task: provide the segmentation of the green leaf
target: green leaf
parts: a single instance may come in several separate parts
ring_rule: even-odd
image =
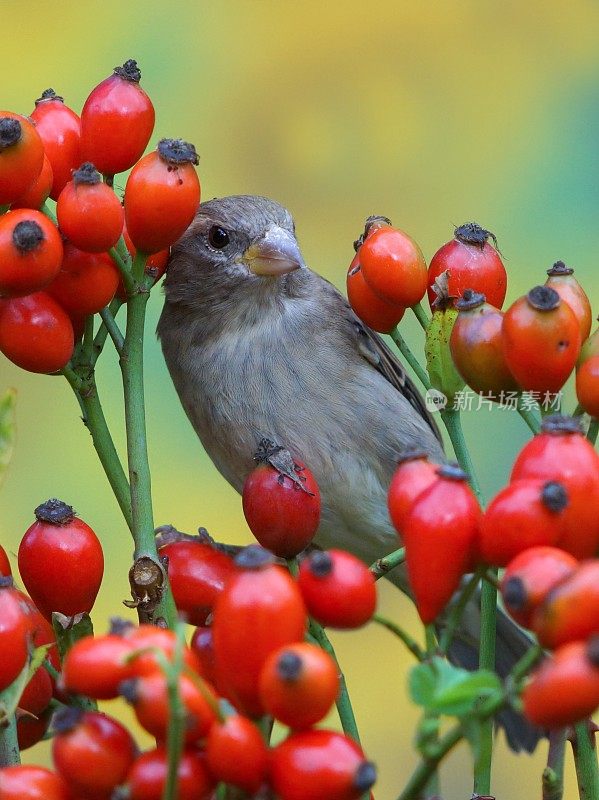
[[[455,367],[451,354],[449,344],[451,333],[458,313],[454,308],[443,311],[434,311],[432,318],[426,333],[425,352],[427,369],[432,387],[446,395],[450,407],[453,402],[456,394],[464,388],[465,384]]]
[[[16,389],[8,389],[0,399],[0,485],[2,484],[5,474],[13,453],[15,440],[15,419]]]
[[[431,712],[460,717],[472,712],[479,699],[501,691],[501,683],[497,675],[489,671],[483,670],[472,672],[453,666],[443,659],[436,656],[431,662],[418,665],[410,672],[409,687],[410,695],[413,701]]]
[[[435,671],[430,663],[421,663],[412,668],[409,675],[409,693],[412,700],[418,705],[428,709],[433,701],[437,682],[437,677]]]
[[[50,649],[55,645],[52,641],[50,643],[41,645],[35,648],[31,656],[29,664],[28,681],[30,680],[33,675],[43,663]]]
[[[27,662],[13,683],[8,686],[0,695],[0,726],[9,717],[14,715],[24,689],[36,671],[42,664],[49,650],[53,646],[53,642],[35,648],[31,653]]]
[[[30,678],[29,665],[28,661],[13,683],[0,693],[0,725],[4,725],[9,717],[15,714],[21,695]]]
[[[93,626],[90,616],[86,613],[77,614],[73,617],[66,616],[57,612],[53,612],[52,617],[52,625],[56,636],[59,654],[62,661],[70,648],[80,639],[93,635]]]

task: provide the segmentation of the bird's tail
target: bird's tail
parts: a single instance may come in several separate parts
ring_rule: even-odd
[[[502,609],[498,608],[497,615],[496,656],[495,670],[501,678],[505,678],[531,645],[531,639],[506,614]],[[478,666],[478,644],[480,632],[480,612],[479,601],[475,598],[468,605],[462,626],[454,638],[448,654],[449,661],[466,669],[475,670]],[[539,740],[545,734],[542,730],[532,724],[521,714],[511,709],[504,709],[498,713],[496,719],[499,726],[503,728],[510,748],[516,752],[522,751],[533,752]]]
[[[448,655],[449,660],[456,665],[472,671],[478,669],[480,630],[480,590],[473,597],[465,608],[460,625],[454,636]],[[503,680],[532,644],[527,634],[512,621],[502,609],[498,607],[497,614],[496,657],[495,670]],[[504,709],[496,715],[497,724],[503,728],[510,748],[516,752],[522,751],[533,752],[544,732],[526,720],[524,716],[511,709]],[[385,576],[406,594],[411,595],[404,564]],[[443,619],[437,627],[442,631]]]

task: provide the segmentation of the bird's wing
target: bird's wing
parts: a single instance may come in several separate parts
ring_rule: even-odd
[[[442,443],[442,436],[431,414],[427,409],[420,393],[406,372],[398,357],[394,354],[379,335],[359,320],[347,301],[332,284],[328,284],[335,297],[334,304],[339,306],[338,313],[343,315],[347,320],[358,352],[405,397],[412,406],[429,425],[438,440]]]

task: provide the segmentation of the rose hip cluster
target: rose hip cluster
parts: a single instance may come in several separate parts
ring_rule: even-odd
[[[576,392],[582,408],[593,417],[599,415],[599,331],[589,338],[592,320],[591,306],[585,292],[573,275],[573,270],[559,260],[549,269],[546,281],[515,301],[506,311],[502,311],[507,289],[507,274],[498,251],[489,241],[494,235],[475,223],[467,223],[455,229],[455,238],[437,250],[428,267],[419,246],[406,233],[394,228],[385,217],[372,217],[367,220],[364,233],[356,242],[357,253],[348,270],[347,291],[353,310],[367,325],[382,333],[390,333],[400,321],[406,308],[418,304],[426,293],[433,310],[446,311],[446,334],[456,374],[457,386],[441,381],[438,385],[432,373],[430,382],[450,398],[466,383],[476,392],[498,402],[505,400],[507,394],[523,390],[536,393],[541,401],[552,402],[576,366]]]
[[[259,545],[242,549],[235,559],[198,537],[179,536],[161,547],[179,610],[198,627],[188,648],[172,630],[115,620],[108,635],[82,637],[71,646],[61,662],[51,661],[58,675],[55,693],[63,706],[51,719],[53,771],[37,767],[8,767],[0,770],[0,794],[4,800],[42,796],[64,800],[108,799],[119,786],[131,800],[161,800],[168,770],[168,734],[171,721],[170,682],[174,680],[182,708],[184,748],[178,771],[180,800],[210,799],[219,781],[253,794],[268,785],[283,800],[356,800],[372,787],[376,771],[352,738],[315,726],[330,712],[339,692],[339,668],[330,654],[306,639],[310,612],[312,618],[342,629],[363,625],[375,610],[376,598],[374,579],[365,566],[344,551],[315,552],[303,560],[296,580]],[[140,753],[127,727],[109,715],[90,709],[89,700],[110,700],[121,696],[130,703],[139,725],[157,740],[156,748]],[[269,747],[257,722],[273,718],[289,729],[281,743]],[[45,640],[52,641],[52,631],[41,616]],[[44,733],[49,720],[36,707],[28,713],[44,719]],[[10,594],[18,593],[9,587],[0,593],[0,603]],[[26,636],[22,637],[21,656],[27,657]],[[176,657],[180,658],[181,668],[172,674]]]
[[[509,484],[492,499],[484,514],[459,468],[434,465],[421,452],[407,454],[394,475],[388,496],[390,516],[405,544],[408,574],[421,618],[426,624],[436,620],[445,609],[466,573],[480,564],[506,568],[501,585],[505,607],[518,623],[534,632],[541,645],[555,651],[533,676],[524,693],[525,714],[542,727],[558,727],[578,721],[593,713],[599,705],[599,558],[599,515],[599,455],[583,435],[577,419],[555,415],[544,418],[541,430],[521,451],[514,464]]]
[[[161,139],[155,151],[143,156],[154,128],[155,114],[151,100],[139,84],[141,75],[135,61],[128,61],[89,93],[80,117],[51,89],[42,93],[29,117],[0,110],[0,310],[0,351],[17,365],[32,372],[53,373],[63,368],[72,357],[75,339],[82,333],[85,319],[106,307],[117,293],[126,298],[117,264],[128,264],[138,251],[144,256],[147,280],[157,280],[165,271],[169,246],[180,237],[193,218],[200,201],[200,186],[195,167],[198,161],[194,146],[177,139]],[[131,168],[122,203],[111,188],[115,175]],[[56,218],[45,201],[49,197],[56,201]]]

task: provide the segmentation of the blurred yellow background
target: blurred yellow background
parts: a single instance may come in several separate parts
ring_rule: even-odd
[[[197,144],[204,198],[231,193],[263,194],[276,198],[293,210],[307,263],[342,288],[354,241],[367,214],[383,213],[417,239],[428,257],[452,235],[452,226],[473,219],[496,232],[510,275],[509,300],[544,279],[544,271],[559,257],[576,268],[592,299],[598,293],[599,129],[599,6],[589,0],[465,1],[427,3],[381,0],[375,3],[254,0],[158,3],[154,0],[59,2],[3,0],[3,108],[29,114],[40,91],[51,86],[79,111],[90,89],[127,58],[137,58],[158,115],[152,146],[163,136],[183,137]],[[65,380],[24,374],[1,359],[0,386],[18,388],[18,441],[14,461],[0,497],[0,541],[13,554],[37,504],[53,495],[70,502],[101,536],[107,557],[107,572],[95,614],[97,630],[104,631],[107,616],[126,612],[117,601],[126,597],[131,544]],[[156,521],[191,531],[202,524],[218,539],[239,543],[250,541],[238,498],[205,457],[179,405],[153,334],[162,300],[157,290],[150,304],[147,344],[147,401]],[[376,800],[395,798],[416,762],[410,739],[419,715],[406,699],[405,682],[411,658],[389,634],[372,626],[361,632],[333,636],[346,672],[367,753],[381,769]],[[528,433],[513,412],[483,410],[467,415],[466,427],[487,496],[505,482],[511,460]],[[539,796],[545,745],[533,758],[508,755],[500,737],[493,781],[496,796],[515,800]],[[122,446],[121,398],[117,363],[108,348],[98,370],[106,413]],[[470,796],[470,755],[462,746],[441,773],[444,800]],[[382,612],[418,630],[413,609],[392,588],[381,586]],[[420,330],[408,319],[405,336],[419,349]],[[29,762],[47,758],[46,745],[25,754]],[[568,770],[567,798],[576,797],[574,775]]]

